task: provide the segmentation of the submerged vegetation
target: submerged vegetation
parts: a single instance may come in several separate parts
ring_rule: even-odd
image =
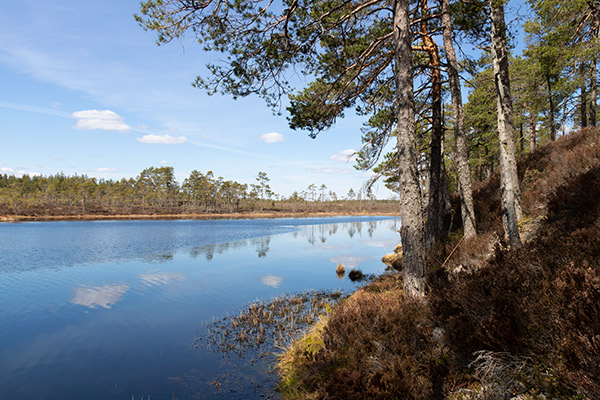
[[[278,379],[273,367],[279,353],[290,345],[309,328],[323,325],[327,312],[333,308],[336,303],[346,297],[339,291],[312,291],[280,296],[266,301],[258,300],[250,304],[237,314],[214,320],[203,327],[202,334],[194,340],[194,348],[204,347],[221,354],[226,358],[233,356],[233,360],[225,361],[229,367],[228,375],[217,379],[216,391],[235,391],[236,387],[247,386],[253,387],[264,397],[278,397],[274,389]],[[249,386],[247,382],[241,384],[244,379],[253,381]],[[317,342],[308,347],[318,346]]]
[[[250,304],[237,315],[225,317],[207,324],[205,334],[195,339],[194,347],[205,346],[219,352],[232,352],[241,356],[254,352],[260,357],[271,352],[273,348],[285,348],[297,332],[313,324],[342,297],[341,291],[312,291],[282,296],[266,301],[258,300]]]

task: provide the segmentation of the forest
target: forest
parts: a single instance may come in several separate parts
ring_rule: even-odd
[[[40,218],[56,216],[92,218],[105,216],[152,215],[201,215],[241,213],[360,213],[364,212],[393,213],[396,206],[397,200],[376,200],[370,192],[363,188],[355,190],[351,188],[347,193],[340,197],[324,185],[310,184],[307,188],[295,192],[288,197],[277,195],[271,190],[270,179],[266,172],[259,172],[254,183],[250,185],[214,176],[212,170],[205,173],[194,170],[180,185],[175,178],[173,167],[147,167],[135,178],[116,180],[97,179],[84,176],[67,176],[61,173],[48,176],[28,176],[0,175],[0,215]]]

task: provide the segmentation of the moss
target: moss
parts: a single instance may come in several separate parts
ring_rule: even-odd
[[[323,332],[325,326],[327,322],[327,318],[323,316],[312,327],[307,333],[292,343],[281,356],[278,363],[277,368],[281,378],[277,389],[285,399],[309,399],[316,398],[316,392],[310,393],[307,389],[307,381],[312,380],[320,380],[315,376],[311,377],[307,376],[307,371],[312,371],[313,369],[309,367],[316,359],[317,354],[324,349]]]

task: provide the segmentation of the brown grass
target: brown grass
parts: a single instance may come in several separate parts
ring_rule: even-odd
[[[184,213],[178,214],[132,214],[110,215],[97,214],[75,215],[0,215],[0,222],[52,221],[80,221],[103,220],[188,220],[235,219],[258,219],[281,218],[313,218],[340,216],[397,216],[397,213],[385,212],[320,212],[316,213],[306,212],[245,212],[241,213],[220,213],[188,214]]]
[[[497,174],[475,187],[479,236],[461,242],[460,225],[429,258],[430,293],[426,302],[415,302],[403,297],[401,276],[389,275],[368,284],[335,308],[324,326],[318,329],[321,340],[307,358],[297,352],[287,360],[286,371],[293,371],[293,393],[310,393],[313,398],[373,399],[500,399],[517,396],[523,398],[600,399],[600,130],[587,130],[561,139],[520,160],[519,170],[522,181],[524,219],[520,226],[529,233],[525,245],[517,250],[506,249],[500,219],[500,199]],[[459,268],[468,273],[449,274]]]

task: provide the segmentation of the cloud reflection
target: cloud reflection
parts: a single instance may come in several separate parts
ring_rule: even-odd
[[[279,287],[283,280],[283,277],[281,276],[268,275],[261,278],[261,282],[266,286],[277,288]]]
[[[395,248],[399,241],[399,237],[397,241],[387,240],[389,241],[383,241],[367,240],[363,241],[364,244],[371,247],[377,247],[387,249],[391,249]]]
[[[339,257],[334,257],[330,258],[330,261],[335,264],[342,264],[347,268],[352,268],[357,266],[362,262],[366,261],[368,259],[364,257],[346,256],[341,256]]]
[[[152,286],[165,285],[174,282],[182,282],[187,278],[182,273],[176,272],[166,272],[154,271],[139,276],[140,280],[147,286]]]
[[[122,297],[129,289],[129,286],[125,284],[116,284],[112,285],[107,285],[95,287],[87,286],[81,286],[75,290],[75,294],[71,302],[72,304],[84,306],[93,309],[100,307],[107,309],[111,309]]]

